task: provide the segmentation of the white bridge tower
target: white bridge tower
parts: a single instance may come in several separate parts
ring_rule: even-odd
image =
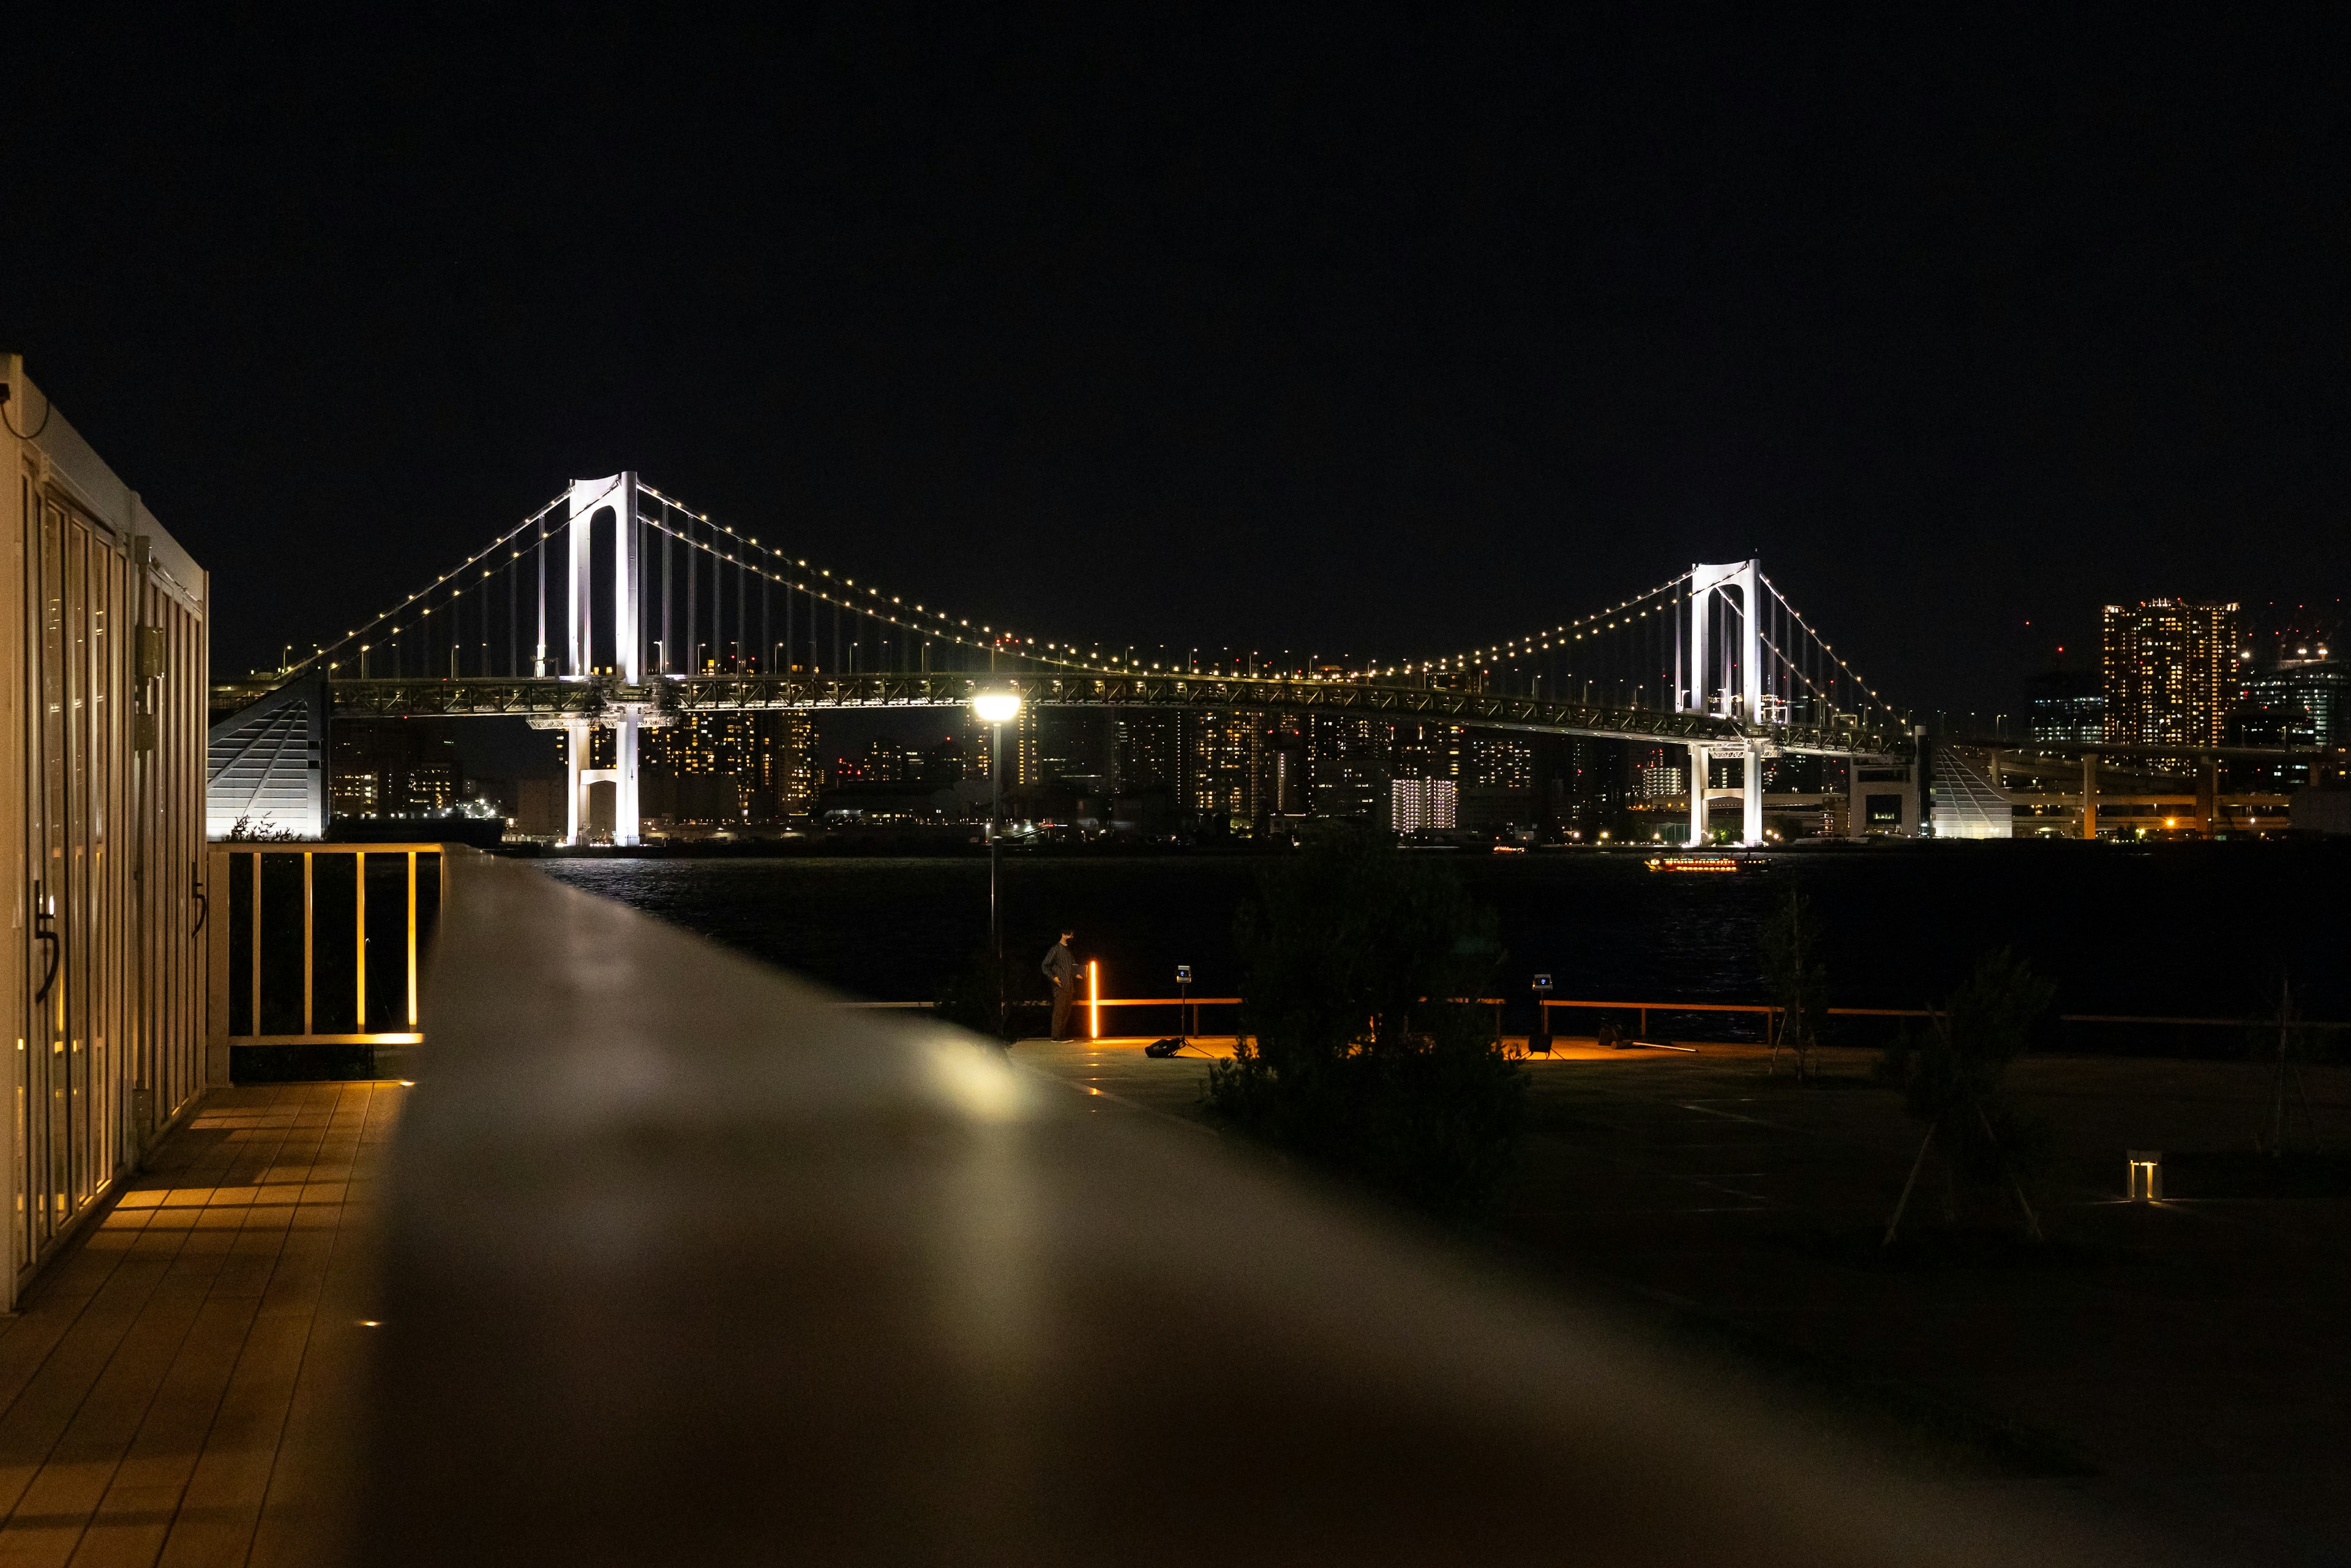
[[[1693,565],[1688,580],[1688,621],[1676,695],[1679,710],[1729,718],[1751,727],[1764,722],[1762,642],[1758,601],[1760,562],[1750,559],[1742,562]],[[1743,763],[1741,843],[1762,843],[1762,764],[1768,747],[1751,734],[1735,751]],[[1693,848],[1705,843],[1708,832],[1708,742],[1690,742],[1689,841]]]
[[[606,478],[572,482],[567,506],[569,591],[565,598],[560,679],[585,683],[604,674],[632,689],[641,682],[642,531],[639,526],[637,475],[627,471]],[[567,844],[585,845],[590,831],[590,792],[598,782],[613,785],[612,843],[631,847],[640,842],[639,750],[645,717],[642,703],[622,703],[610,718],[574,717],[556,721],[566,733]],[[601,520],[610,528],[612,589],[610,628],[611,663],[599,665],[594,564],[597,527]],[[605,727],[614,730],[614,765],[601,769],[587,767],[594,730]]]

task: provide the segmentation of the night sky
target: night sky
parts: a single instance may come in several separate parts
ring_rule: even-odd
[[[216,670],[232,673],[359,622],[474,550],[576,477],[622,468],[836,571],[1039,637],[1428,655],[1554,623],[1708,560],[1752,554],[1888,696],[1922,709],[2007,707],[2044,643],[2081,638],[2101,601],[2160,593],[2290,601],[2346,592],[2347,44],[2339,12],[1863,8],[1525,7],[1516,17],[1349,8],[1306,18],[1175,9],[841,12],[719,26],[647,8],[406,7],[375,31],[334,16],[49,6],[12,17],[0,202],[0,339],[214,576]]]

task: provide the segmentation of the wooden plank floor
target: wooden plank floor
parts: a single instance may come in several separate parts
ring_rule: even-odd
[[[0,1320],[0,1567],[319,1563],[337,1554],[337,1500],[348,1490],[344,1432],[366,1352],[371,1293],[363,1234],[370,1182],[405,1090],[394,1082],[262,1085],[214,1091],[191,1122],[169,1136],[109,1214],[37,1279],[14,1318]]]

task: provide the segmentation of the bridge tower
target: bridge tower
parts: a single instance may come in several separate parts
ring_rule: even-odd
[[[569,587],[561,679],[585,682],[608,674],[632,689],[641,680],[642,529],[639,523],[637,475],[628,470],[606,478],[571,482],[568,498]],[[565,720],[567,765],[567,842],[584,845],[590,830],[589,793],[596,783],[610,782],[614,788],[612,841],[618,846],[640,842],[639,743],[643,723],[643,704],[621,704],[617,718],[606,725],[586,718]],[[612,593],[610,627],[610,663],[600,664],[594,563],[597,524],[610,523]],[[607,727],[616,731],[612,768],[587,768],[592,729]],[[538,652],[543,664],[549,653],[543,642]]]
[[[1751,727],[1762,716],[1762,651],[1758,608],[1760,561],[1752,559],[1736,563],[1694,564],[1689,577],[1688,620],[1684,669],[1677,673],[1677,695],[1679,710],[1736,719]],[[1763,841],[1762,743],[1750,736],[1737,750],[1743,762],[1741,842],[1751,845]],[[1707,776],[1710,752],[1706,742],[1690,742],[1690,844],[1703,844],[1708,831]],[[1719,603],[1721,636],[1715,636]]]

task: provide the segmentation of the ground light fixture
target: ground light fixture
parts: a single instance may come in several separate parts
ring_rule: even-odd
[[[1006,1039],[1005,975],[1000,890],[1000,841],[1002,834],[1002,737],[1004,725],[1018,718],[1023,705],[1022,695],[1016,690],[975,691],[969,702],[975,716],[991,727],[990,766],[992,805],[987,836],[990,880],[990,947],[997,988],[996,1038],[1000,1041]]]
[[[2128,1198],[2134,1202],[2158,1202],[2162,1201],[2161,1152],[2154,1150],[2132,1150],[2127,1152]]]

